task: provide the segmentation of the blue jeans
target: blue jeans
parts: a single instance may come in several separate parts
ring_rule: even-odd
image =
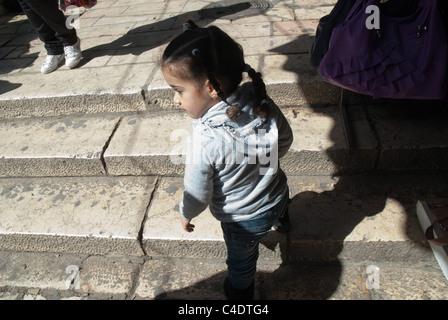
[[[253,219],[245,221],[226,223],[222,222],[221,225],[227,248],[227,257],[226,261],[228,268],[228,279],[233,288],[242,290],[246,289],[253,283],[255,275],[257,262],[259,254],[259,244],[263,237],[269,232],[276,221],[285,211],[289,202],[289,194],[287,193],[281,201],[277,205]]]

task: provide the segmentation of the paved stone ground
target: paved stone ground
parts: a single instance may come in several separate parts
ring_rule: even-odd
[[[206,8],[212,2],[188,0],[153,1],[149,6],[146,1],[105,0],[80,15],[78,34],[81,39],[84,58],[79,67],[71,71],[64,67],[44,77],[39,74],[40,66],[45,56],[43,45],[29,26],[24,15],[13,16],[7,15],[2,17],[3,28],[1,37],[0,72],[7,75],[2,86],[6,92],[1,95],[4,105],[4,116],[56,115],[77,112],[128,111],[139,111],[148,109],[171,108],[171,92],[163,80],[157,64],[164,46],[172,37],[180,32],[182,24],[190,18],[205,26],[212,23],[222,28],[238,40],[244,47],[248,62],[266,74],[266,81],[281,87],[284,92],[277,97],[295,105],[314,102],[312,100],[335,101],[336,96],[313,90],[313,82],[317,82],[330,93],[335,92],[334,88],[327,86],[317,78],[315,71],[307,65],[307,55],[319,16],[330,11],[335,1],[331,0],[315,2],[273,1],[269,10],[258,13],[254,10],[250,16],[237,13],[246,8],[238,4],[244,1],[220,1],[221,8]],[[285,72],[273,72],[281,64],[285,64]],[[303,88],[298,91],[297,81],[303,82]],[[309,94],[302,92],[310,85]],[[272,93],[279,92],[277,87]]]
[[[447,143],[446,108],[442,102],[379,101],[353,94],[349,98],[349,123],[355,135],[356,149],[348,149],[338,107],[340,89],[325,83],[308,64],[308,54],[318,19],[329,12],[336,0],[318,0],[259,1],[259,6],[235,0],[217,2],[186,0],[155,1],[139,0],[101,0],[94,8],[81,12],[78,26],[84,57],[79,67],[69,71],[64,65],[49,75],[40,75],[40,66],[45,56],[43,45],[23,15],[7,13],[0,18],[0,299],[116,299],[223,299],[221,286],[225,273],[225,252],[219,224],[206,212],[196,219],[197,229],[192,235],[181,232],[175,208],[182,193],[182,163],[174,164],[183,154],[181,136],[189,130],[189,122],[172,104],[172,92],[162,78],[157,62],[164,46],[181,28],[186,19],[193,19],[200,25],[218,25],[243,45],[249,63],[262,72],[270,95],[281,107],[293,127],[295,140],[290,152],[280,163],[288,175],[291,189],[293,230],[288,236],[272,233],[262,246],[256,289],[257,299],[327,299],[346,300],[447,299],[448,283],[423,236],[416,214],[417,200],[447,196]]]
[[[131,197],[121,196],[117,188],[105,193],[101,186],[96,194],[82,182],[71,183],[75,189],[56,194],[42,188],[30,187],[28,192],[35,192],[42,207],[33,206],[33,211],[41,215],[39,219],[26,221],[42,228],[35,222],[42,222],[48,230],[46,235],[35,229],[34,234],[3,234],[2,246],[17,246],[0,252],[0,299],[163,299],[224,299],[221,287],[226,272],[225,251],[218,224],[208,213],[204,213],[195,220],[198,229],[192,234],[185,234],[180,228],[174,207],[180,198],[179,178],[163,177],[156,185],[153,193],[150,188],[138,188],[138,183],[116,185],[136,195],[132,206],[124,205],[121,212],[113,209]],[[416,199],[440,197],[446,178],[445,174],[407,174],[373,175],[363,174],[336,179],[324,176],[290,176],[292,232],[287,236],[273,232],[261,245],[260,259],[257,277],[256,298],[272,300],[334,299],[339,300],[447,299],[448,284],[424,238],[416,216]],[[59,221],[66,222],[66,229],[78,225],[77,231],[65,229],[65,236],[51,235],[51,228],[58,229]],[[2,226],[9,223],[15,231],[27,214],[18,215],[16,221],[2,221]],[[10,207],[17,199],[10,194],[2,200],[3,208]],[[152,177],[123,177],[128,181],[132,179],[154,185]],[[81,207],[90,207],[96,201],[98,210],[89,212],[90,218],[82,218],[85,213]],[[58,215],[51,212],[68,212],[67,208],[73,208],[70,218],[77,223],[67,222],[67,215]],[[138,220],[132,223],[136,216],[123,208],[130,208],[141,212]],[[138,190],[148,189],[153,195],[136,196]],[[57,204],[50,204],[47,199],[66,197]],[[129,229],[129,237],[118,238],[118,233]],[[102,211],[113,216],[105,220],[99,215]],[[137,197],[151,202],[139,206]],[[21,192],[22,202],[29,203],[25,194]],[[408,185],[414,186],[410,194]],[[62,189],[67,188],[55,182]],[[96,231],[96,236],[88,236]],[[105,198],[98,197],[102,192]]]

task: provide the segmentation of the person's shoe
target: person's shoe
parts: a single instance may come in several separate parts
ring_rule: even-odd
[[[80,40],[79,37],[77,41],[74,45],[70,46],[66,46],[64,47],[65,57],[65,65],[69,68],[73,68],[80,62],[82,58],[82,54],[80,46]]]
[[[224,293],[227,300],[253,300],[254,296],[254,282],[246,289],[243,290],[234,288],[233,287],[227,277],[226,277],[223,284]]]
[[[41,73],[43,74],[47,74],[57,69],[61,62],[64,58],[64,55],[62,54],[58,55],[47,55],[47,56],[41,67]]]

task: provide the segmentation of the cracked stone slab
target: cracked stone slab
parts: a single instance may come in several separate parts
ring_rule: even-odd
[[[183,230],[180,223],[178,205],[182,197],[183,191],[183,178],[162,178],[158,187],[154,195],[152,204],[149,209],[143,232],[142,240],[146,251],[148,255],[153,256],[188,257],[210,257],[221,258],[226,256],[226,250],[220,224],[212,215],[208,208],[193,220],[196,227],[194,232],[188,233]]]
[[[375,166],[377,142],[362,112],[356,112],[356,116],[351,125],[357,140],[357,149],[352,151],[348,149],[344,136],[343,127],[337,107],[317,107],[313,108],[281,108],[293,131],[294,140],[287,155],[279,161],[286,174],[300,174],[304,173],[323,174],[329,174],[345,172],[363,172],[373,170]]]
[[[124,117],[113,137],[104,155],[104,157],[109,173],[115,175],[156,175],[179,174],[183,173],[184,166],[182,160],[185,153],[186,139],[191,130],[190,120],[186,115],[179,113],[170,114],[132,115]]]
[[[359,261],[351,261],[341,260],[336,263],[326,264],[296,264],[292,263],[274,264],[262,262],[258,265],[255,280],[255,299],[260,300],[446,300],[448,283],[434,263],[409,262]],[[184,299],[188,300],[203,299],[224,299],[222,284],[228,269],[223,261],[205,261],[198,259],[174,259],[172,260],[158,260],[146,261],[141,272],[135,297],[142,299]]]
[[[431,263],[418,263],[414,264],[402,263],[377,263],[377,273],[378,282],[377,287],[371,289],[372,300],[444,300],[448,299],[448,281],[434,261]]]
[[[50,288],[58,290],[68,290],[70,286],[70,275],[72,274],[70,266],[79,267],[87,256],[78,254],[72,255],[68,254],[46,253],[24,252],[12,252],[0,251],[0,287],[4,286],[47,289]]]
[[[332,261],[339,259],[349,259],[357,261],[367,260],[412,261],[428,261],[432,259],[432,253],[422,232],[416,214],[417,200],[427,194],[438,194],[443,191],[444,178],[435,178],[431,176],[374,176],[361,175],[357,177],[340,177],[336,180],[325,177],[318,179],[314,177],[288,178],[292,200],[290,207],[290,214],[292,226],[289,247],[280,243],[280,250],[287,249],[290,259],[313,261],[317,259]]]
[[[83,295],[100,294],[109,294],[122,296],[129,295],[135,281],[137,281],[139,265],[143,264],[141,258],[128,256],[104,256],[80,254],[55,253],[43,252],[12,252],[0,251],[0,287],[11,287],[28,289],[28,294],[33,295],[41,294],[45,295],[45,290],[56,290],[64,292],[70,292]]]
[[[101,293],[116,294],[124,294],[128,295],[138,274],[138,263],[131,260],[125,257],[117,257],[89,256],[80,267],[79,276],[79,282],[75,288],[75,292],[79,292],[84,294],[88,293],[89,294],[93,293],[97,294]]]
[[[358,172],[373,170],[377,156],[377,142],[366,119],[360,111],[355,109],[357,118],[351,123],[357,138],[359,148],[350,153],[345,142],[343,129],[337,107],[323,107],[321,108],[281,108],[290,125],[294,136],[294,141],[287,155],[280,160],[283,170],[288,174],[312,173],[316,174],[331,174],[335,172]],[[185,155],[187,138],[191,130],[191,120],[185,114],[177,113],[154,113],[143,115],[131,115],[124,117],[114,135],[104,156],[109,173],[115,175],[182,175],[184,171]]]
[[[431,191],[437,192],[437,187],[417,189],[412,194],[405,188],[417,182],[424,183],[422,178],[399,177],[344,177],[337,180],[327,177],[288,176],[291,201],[289,212],[293,229],[288,236],[274,232],[269,233],[260,246],[260,260],[269,261],[282,261],[286,259],[293,261],[335,261],[339,259],[362,260],[371,259],[397,261],[427,261],[432,259],[432,253],[427,244],[422,233],[415,213],[417,200],[423,193]],[[149,256],[164,258],[197,258],[226,259],[226,249],[220,225],[207,209],[192,221],[196,227],[194,232],[188,234],[180,227],[178,205],[183,195],[183,179],[176,177],[164,177],[160,181],[147,215],[142,236],[143,247]]]
[[[66,178],[50,178],[4,179],[0,180],[0,250],[45,252],[43,251],[74,253],[103,254],[112,253],[134,255],[138,256],[143,254],[138,238],[141,227],[156,181],[156,177],[68,177]]]
[[[146,299],[224,299],[224,295],[221,288],[227,268],[226,264],[221,261],[217,261],[187,260],[179,259],[166,261],[160,260],[146,261],[142,269],[139,280],[138,286],[135,293],[137,298]]]
[[[41,176],[68,176],[99,175],[106,174],[101,159],[103,150],[119,119],[117,116],[106,116],[102,117],[74,117],[6,120],[1,122],[0,129],[0,177]]]

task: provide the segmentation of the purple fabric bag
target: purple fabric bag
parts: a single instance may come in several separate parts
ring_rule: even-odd
[[[370,5],[379,6],[379,0],[358,0],[344,22],[335,28],[331,37],[328,51],[317,70],[325,81],[361,94],[371,95],[375,98],[434,99],[442,99],[447,95],[448,80],[447,76],[448,66],[448,42],[440,12],[437,8],[437,0],[420,0],[416,12],[404,17],[394,17],[380,14],[380,29],[367,29],[366,21],[372,12],[366,13],[366,8]]]

